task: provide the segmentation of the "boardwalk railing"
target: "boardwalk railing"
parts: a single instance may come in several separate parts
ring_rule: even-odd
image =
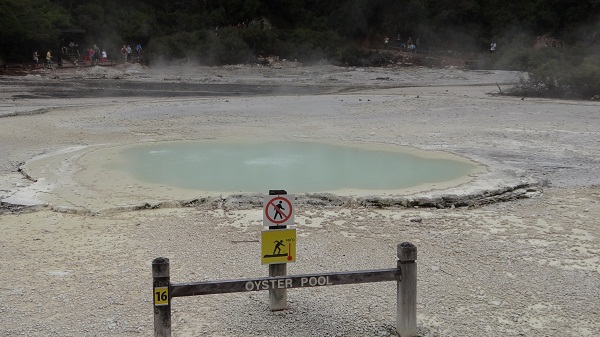
[[[397,246],[397,268],[374,270],[324,273],[231,280],[184,283],[170,283],[170,270],[168,258],[157,258],[152,262],[153,280],[154,314],[154,337],[171,337],[171,298],[178,297],[266,290],[296,288],[303,288],[361,283],[397,281],[397,299],[396,328],[399,336],[417,336],[416,319],[417,265],[416,267],[417,247],[405,241]]]

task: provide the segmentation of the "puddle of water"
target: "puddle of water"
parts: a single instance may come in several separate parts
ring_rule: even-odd
[[[381,146],[352,146],[323,143],[292,141],[242,142],[237,143],[225,142],[200,141],[196,142],[175,142],[146,144],[124,149],[121,153],[122,161],[107,165],[111,169],[125,170],[136,179],[151,183],[168,185],[179,188],[221,192],[237,191],[241,192],[260,193],[276,188],[286,189],[290,193],[300,193],[345,190],[392,190],[405,189],[425,184],[433,184],[463,178],[479,167],[474,163],[464,160],[435,157],[423,151],[425,155],[403,152],[401,147]]]

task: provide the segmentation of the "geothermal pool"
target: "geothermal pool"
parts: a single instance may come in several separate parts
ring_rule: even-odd
[[[203,191],[264,193],[271,189],[284,189],[291,193],[306,193],[345,190],[377,190],[382,191],[406,189],[417,186],[447,182],[466,177],[480,166],[475,163],[458,157],[388,145],[350,145],[297,141],[243,141],[237,142],[193,141],[142,144],[122,150],[120,163],[107,164],[110,169],[125,171],[135,179],[150,183]]]

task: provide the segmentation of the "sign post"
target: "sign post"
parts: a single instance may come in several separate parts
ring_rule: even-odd
[[[265,197],[263,217],[263,225],[268,227],[271,230],[285,230],[288,225],[293,225],[294,221],[294,214],[293,195],[287,195],[286,190],[269,190],[269,197]],[[269,264],[269,277],[287,276],[287,260],[290,256],[295,262],[295,231],[294,229],[293,240],[288,242],[289,245],[287,255],[283,256],[272,256],[271,259],[276,258],[283,258],[284,263],[273,263]],[[281,289],[269,289],[269,303],[271,311],[287,310],[287,293],[285,288]],[[281,248],[285,243],[282,239],[286,239],[290,236],[283,234],[284,238],[279,237],[273,240],[273,246],[272,254],[262,254],[262,260],[264,265],[265,255],[281,255]],[[264,252],[266,246],[272,245],[269,241],[265,241],[265,235],[263,231],[263,240],[262,244]],[[293,245],[293,255],[291,255],[292,243]],[[280,232],[272,235],[282,235]]]

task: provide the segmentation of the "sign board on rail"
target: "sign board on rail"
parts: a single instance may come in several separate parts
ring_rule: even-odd
[[[296,261],[296,229],[275,229],[271,230],[266,230],[262,232],[261,243],[262,249],[261,260],[262,264],[290,263]]]
[[[294,224],[294,195],[269,195],[264,197],[263,226],[290,226]]]

